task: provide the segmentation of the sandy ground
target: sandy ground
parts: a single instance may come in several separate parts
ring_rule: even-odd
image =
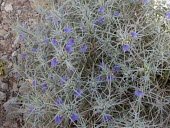
[[[11,72],[12,66],[12,57],[16,51],[19,46],[17,44],[16,35],[12,30],[12,23],[16,23],[17,19],[18,18],[20,22],[24,22],[28,23],[29,22],[33,22],[36,18],[38,14],[31,8],[31,5],[29,0],[0,0],[0,63],[2,62],[2,58],[6,60],[8,60],[8,64],[6,68],[8,72],[6,76],[4,77],[0,76],[0,128],[21,128],[23,124],[22,114],[18,113],[17,108],[21,107],[20,106],[16,104],[16,96],[18,95],[18,91],[19,87],[17,81],[13,76]]]

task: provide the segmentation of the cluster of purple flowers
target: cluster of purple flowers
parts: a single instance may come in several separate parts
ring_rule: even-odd
[[[71,118],[71,121],[74,122],[78,120],[79,119],[79,115],[74,113],[73,113],[70,118]],[[59,116],[61,115],[55,117],[55,121],[58,125],[62,122],[63,118],[63,116]]]
[[[101,17],[99,18],[93,22],[95,23],[93,24],[100,24],[104,22],[105,20],[105,18]],[[98,13],[100,13],[100,14],[104,12],[106,10],[104,9],[106,8],[102,7],[98,9]],[[120,11],[114,11],[114,16],[118,17],[120,13],[118,12]]]
[[[73,113],[70,118],[71,118],[72,123],[73,122],[79,119],[79,115],[75,113]],[[59,124],[62,122],[63,118],[63,116],[59,116],[61,115],[55,117],[55,121],[58,125]],[[80,95],[84,92],[80,89],[79,89],[75,91],[74,95],[76,98],[80,97]],[[59,106],[63,104],[63,102],[61,98],[59,98],[61,97],[57,98],[56,103],[57,106]]]

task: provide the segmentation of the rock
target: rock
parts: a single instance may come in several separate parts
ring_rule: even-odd
[[[14,82],[13,85],[13,90],[14,92],[18,91],[18,84]]]
[[[0,35],[0,40],[4,40],[4,37]]]
[[[3,123],[4,128],[5,127],[10,127],[11,123],[12,122],[6,121]]]
[[[10,62],[9,61],[7,69],[8,68],[12,68],[13,64]]]
[[[12,37],[12,33],[10,32],[8,33],[4,36],[4,38],[5,40],[11,37]]]
[[[22,94],[28,94],[32,92],[32,90],[31,86],[23,85],[19,88],[19,92]]]
[[[0,32],[0,36],[4,36],[3,37],[5,36],[7,32],[3,29],[1,29]]]
[[[7,24],[5,25],[3,25],[3,29],[7,31],[9,31],[9,25]]]
[[[18,10],[17,13],[19,15],[21,15],[21,10]]]
[[[19,36],[17,36],[14,41],[14,45],[18,44],[19,42]]]
[[[0,105],[2,101],[6,99],[6,94],[2,92],[0,92]]]
[[[2,57],[1,58],[5,60],[8,60],[8,55],[4,52]]]
[[[19,106],[17,103],[17,99],[18,98],[14,97],[12,98],[5,103],[4,102],[3,106],[6,111],[6,112],[10,112],[18,110]]]
[[[4,6],[5,4],[5,2],[2,2],[1,6]]]
[[[21,113],[20,113],[16,111],[12,112],[7,113],[6,118],[8,120],[12,120],[17,118],[21,116]]]
[[[4,90],[8,90],[8,84],[6,83],[0,83],[0,88]]]
[[[13,43],[11,47],[14,48],[15,48],[15,45]]]
[[[18,128],[17,122],[15,121],[14,123],[14,120],[12,120],[6,119],[3,123],[3,127],[1,128]],[[9,115],[8,114],[8,116],[9,116]]]
[[[5,6],[4,8],[6,12],[9,12],[13,10],[12,4],[11,3],[6,5]]]
[[[15,51],[12,53],[12,57],[18,56],[17,55],[17,51]]]
[[[1,46],[6,47],[7,45],[6,41],[4,40],[0,40],[0,45],[3,45]]]

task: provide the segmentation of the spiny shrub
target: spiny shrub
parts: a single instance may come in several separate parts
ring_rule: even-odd
[[[60,127],[65,128],[73,127],[84,128],[124,128],[148,128],[163,127],[165,128],[170,126],[170,95],[170,8],[164,3],[167,1],[139,0],[65,0],[59,5],[53,3],[53,9],[49,10],[41,8],[37,10],[41,15],[39,24],[23,25],[17,24],[14,29],[20,38],[20,44],[22,52],[18,57],[14,66],[15,76],[18,79],[20,87],[20,93],[19,97],[23,104],[21,108],[24,112],[25,127],[29,126],[33,127],[48,128]]]

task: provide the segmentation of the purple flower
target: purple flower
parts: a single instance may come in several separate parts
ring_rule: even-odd
[[[47,88],[47,84],[43,83],[42,86],[42,90],[45,90]]]
[[[19,76],[20,75],[16,72],[14,75],[15,78],[18,78]]]
[[[99,68],[103,69],[101,68],[106,64],[102,61],[99,66]]]
[[[48,44],[49,40],[47,36],[44,41],[44,44]]]
[[[97,21],[97,23],[102,23],[106,20],[103,18],[99,18]]]
[[[147,4],[149,1],[150,0],[142,0],[142,4]]]
[[[109,115],[104,115],[103,118],[104,121],[109,121],[113,118]]]
[[[58,62],[56,59],[52,59],[54,60],[51,60],[51,66],[52,68],[57,66]]]
[[[49,13],[46,17],[46,19],[48,19],[52,18],[52,15],[50,14]]]
[[[85,26],[83,24],[81,27],[82,32],[83,31],[85,30]]]
[[[26,53],[22,53],[21,55],[22,57],[26,57],[28,55]]]
[[[37,84],[37,82],[38,81],[34,80],[33,79],[32,86],[36,86]]]
[[[129,44],[125,44],[122,49],[124,52],[125,52],[130,50],[130,45]]]
[[[35,109],[33,106],[31,107],[30,108],[30,113],[33,113]]]
[[[109,82],[113,81],[115,77],[112,75],[111,75],[107,77],[107,81]]]
[[[81,47],[81,52],[86,52],[86,51],[88,47],[85,45]]]
[[[63,102],[61,98],[57,98],[56,103],[58,105],[62,105],[63,103]]]
[[[68,69],[69,74],[70,73],[73,73],[75,70],[75,68],[71,68],[73,69]]]
[[[36,48],[32,48],[32,52],[35,53],[37,52],[37,49]]]
[[[68,77],[67,79],[64,75],[60,81],[61,84],[65,84],[65,83],[68,79]]]
[[[59,21],[58,20],[57,18],[53,18],[54,25],[55,24]]]
[[[94,20],[93,23],[96,24],[99,22],[96,20]]]
[[[67,33],[71,32],[71,28],[67,27],[65,29],[64,27],[64,32]]]
[[[132,30],[131,35],[132,37],[136,38],[137,37],[137,33],[133,31]]]
[[[100,13],[103,13],[105,9],[106,8],[102,7],[98,9],[99,14]]]
[[[135,95],[139,97],[142,97],[143,96],[143,92],[139,90],[135,90]]]
[[[120,66],[115,66],[113,67],[114,71],[115,72],[117,72],[115,73],[119,72],[120,68]]]
[[[117,16],[119,16],[119,12],[118,11],[114,11],[114,15]]]
[[[71,117],[72,122],[76,121],[77,119],[78,121],[79,115],[77,114],[72,114]]]
[[[26,35],[22,34],[19,36],[20,40],[24,40],[25,36]]]
[[[70,39],[69,37],[68,42],[67,44],[72,46],[74,43],[74,41],[71,37]]]
[[[65,48],[68,53],[69,53],[73,50],[72,45],[68,45],[68,43]]]
[[[61,116],[56,116],[55,118],[55,122],[58,124],[60,124],[62,121],[63,117]]]
[[[53,80],[54,80],[56,76],[57,75],[53,74],[49,77]]]
[[[99,82],[103,81],[102,80],[102,77],[98,77],[95,79]]]
[[[166,15],[169,20],[170,20],[170,12],[167,12]]]
[[[54,45],[58,44],[57,43],[56,39],[52,39],[53,46]]]
[[[77,99],[83,92],[81,89],[80,89],[76,90],[76,92],[74,94]]]

